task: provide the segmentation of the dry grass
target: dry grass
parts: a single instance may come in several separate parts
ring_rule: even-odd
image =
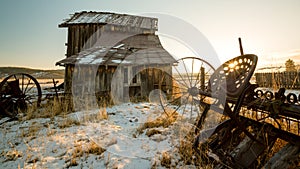
[[[18,159],[18,158],[23,156],[22,152],[19,151],[15,149],[9,151],[4,154],[2,153],[6,158],[5,161],[14,161]]]
[[[208,146],[205,144],[200,145],[202,146],[197,147],[197,152],[196,150],[193,146],[195,139],[194,133],[192,132],[188,133],[185,138],[180,138],[180,143],[178,148],[180,156],[185,165],[194,165],[200,167],[207,167],[212,164],[210,164],[209,158],[207,154],[208,152]]]
[[[85,153],[91,154],[100,155],[106,151],[107,150],[103,148],[99,146],[99,145],[92,141],[93,142],[90,142],[86,150],[85,149]]]
[[[80,123],[77,119],[71,118],[65,118],[64,120],[58,123],[58,127],[62,129],[65,128],[73,126],[80,125]]]
[[[90,122],[94,123],[99,122],[102,120],[106,119],[107,120],[109,118],[106,110],[106,107],[101,107],[97,113],[92,113],[86,112],[84,117],[83,118],[84,121],[86,122]]]
[[[281,150],[288,142],[285,141],[280,139],[277,139],[272,148],[270,152],[268,153],[266,158],[269,159],[275,155],[279,150],[280,152],[280,148]]]
[[[93,154],[96,155],[100,155],[102,154],[107,150],[101,147],[97,144],[94,142],[92,141],[87,143],[82,143],[75,145],[75,146],[72,152],[71,158],[66,161],[66,163],[68,163],[66,167],[68,168],[73,166],[77,166],[78,164],[78,160],[85,155]]]
[[[154,128],[162,127],[166,128],[173,124],[177,119],[178,117],[178,113],[176,112],[174,113],[170,116],[169,116],[164,113],[157,118],[153,120],[151,119],[150,119],[137,129],[137,133],[140,134],[144,132],[144,130]],[[150,132],[149,134],[151,135]]]
[[[41,130],[43,126],[41,124],[37,123],[32,123],[31,125],[25,128],[23,128],[20,130],[21,132],[20,136],[23,138],[24,137],[36,137],[37,133]]]
[[[51,118],[55,116],[63,114],[67,114],[71,112],[72,110],[72,106],[66,101],[61,98],[57,99],[54,98],[53,100],[47,100],[47,103],[42,105],[41,106],[41,107],[37,109],[36,106],[34,106],[28,107],[27,111],[26,112],[26,116],[22,119],[25,120],[29,120],[35,118]]]
[[[161,165],[167,168],[170,168],[171,166],[171,157],[169,153],[167,152],[163,152],[162,155],[161,161]]]
[[[161,134],[162,132],[160,130],[154,129],[149,129],[146,133],[147,136],[150,137],[153,135],[157,134]]]

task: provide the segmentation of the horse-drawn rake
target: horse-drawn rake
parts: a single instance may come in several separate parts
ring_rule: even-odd
[[[199,58],[190,57],[179,59],[173,67],[173,75],[168,75],[162,78],[172,78],[172,87],[167,87],[173,91],[166,90],[160,97],[161,104],[167,115],[177,112],[188,114],[191,120],[190,123],[194,124],[193,133],[195,137],[193,141],[193,148],[195,152],[203,158],[198,162],[202,165],[213,163],[215,168],[277,168],[300,167],[300,96],[293,93],[286,94],[284,87],[275,92],[261,90],[257,85],[249,83],[254,72],[257,62],[257,56],[250,54],[245,54],[232,59],[226,62],[216,69],[206,61]],[[0,84],[0,112],[12,117],[16,117],[19,110],[26,110],[29,106],[38,107],[41,103],[42,97],[41,88],[37,80],[30,75],[21,73],[11,75],[4,79]],[[287,145],[284,146],[277,144],[278,140]],[[167,86],[160,85],[161,89]]]
[[[17,73],[8,76],[1,81],[0,86],[0,116],[9,117],[9,119],[17,119],[20,112],[24,113],[29,109],[34,110],[41,106],[42,99],[43,100],[52,98],[59,95],[58,87],[60,90],[60,86],[56,86],[57,81],[56,83],[53,78],[53,85],[55,86],[48,89],[54,89],[42,94],[42,89],[39,82],[32,76],[28,74],[24,73]]]
[[[181,112],[190,116],[194,125],[193,133],[195,137],[193,141],[193,148],[196,153],[203,157],[199,163],[213,163],[215,168],[287,168],[300,167],[300,97],[293,93],[285,94],[285,90],[283,87],[274,93],[270,91],[263,91],[257,85],[249,83],[255,69],[257,62],[257,56],[249,54],[239,56],[228,61],[215,70],[211,65],[204,60],[191,57],[179,59],[177,63],[173,68],[173,75],[169,75],[173,80],[173,91],[168,92],[161,95],[161,103],[166,113]]]
[[[37,107],[40,105],[42,97],[42,93],[40,85],[36,79],[32,76],[28,74],[22,73],[16,73],[18,74],[13,74],[5,78],[0,84],[0,110],[2,115],[8,116],[13,118],[16,117],[18,112],[26,110],[29,106],[33,107]]]

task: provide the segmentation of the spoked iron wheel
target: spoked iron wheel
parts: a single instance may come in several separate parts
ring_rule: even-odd
[[[182,115],[186,115],[190,118],[199,116],[200,108],[199,101],[205,100],[205,96],[200,94],[200,91],[205,91],[207,88],[209,79],[212,74],[215,70],[211,64],[200,58],[192,57],[187,57],[177,60],[176,64],[172,68],[172,75],[167,74],[172,80],[172,84],[171,91],[163,93],[161,93],[161,104],[164,111],[167,115],[171,115],[176,112],[180,113]]]
[[[25,111],[29,106],[32,107],[36,107],[40,106],[41,100],[42,95],[41,88],[37,80],[32,76],[28,74],[20,73],[16,73],[18,74],[13,74],[5,78],[0,84],[0,104],[2,111],[10,116],[16,116],[19,110]]]

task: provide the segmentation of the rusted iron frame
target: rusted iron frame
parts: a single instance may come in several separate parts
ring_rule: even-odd
[[[293,118],[296,119],[300,120],[300,105],[296,105],[285,103],[283,103],[280,107],[280,112],[278,115],[285,117]],[[271,101],[260,101],[262,100],[258,98],[258,99],[253,100],[253,102],[251,102],[251,106],[248,105],[250,105],[248,101],[244,101],[242,104],[250,109],[259,110],[260,110],[263,112],[268,112],[268,107],[273,103],[275,102]],[[235,98],[228,98],[228,101],[231,103],[235,103],[237,99]]]
[[[259,127],[263,127],[263,125],[270,125],[268,126],[272,128],[271,134],[275,134],[277,138],[279,138],[283,140],[299,146],[300,146],[300,141],[299,143],[300,137],[300,136],[283,130],[281,130],[268,123],[262,123],[252,119],[245,117],[241,116],[238,118],[240,118],[245,122],[247,126],[254,125],[259,128]]]
[[[275,118],[272,114],[271,116],[270,108],[269,110],[270,105],[274,104],[274,100],[270,100],[266,101],[266,100],[263,101],[259,98],[252,100],[251,104],[250,105],[248,100],[244,100],[242,104],[244,108],[245,107],[246,107],[255,111],[260,111],[262,117],[264,113],[265,114],[268,115],[264,118],[273,118],[278,125],[278,123],[276,121],[276,120],[280,119],[284,119],[287,121],[288,125],[289,125],[287,130],[290,131],[290,125],[289,123],[292,121],[296,123],[298,123],[298,130],[297,132],[299,136],[300,130],[300,106],[298,105],[290,104],[286,103],[282,103],[282,105],[280,105],[280,109],[278,114],[276,114]],[[237,102],[236,101],[236,98],[228,98],[228,102],[233,103]],[[257,113],[256,116],[258,116]]]
[[[247,97],[242,101],[241,102],[242,106],[240,107],[244,107],[248,109],[252,109],[254,111],[259,111],[261,112],[261,116],[263,116],[263,114],[267,114],[266,118],[273,118],[277,124],[280,126],[280,124],[276,121],[279,119],[286,119],[287,123],[289,123],[292,121],[296,123],[298,123],[298,129],[297,133],[299,136],[300,130],[300,105],[291,104],[287,103],[281,103],[280,106],[280,110],[278,114],[274,117],[274,114],[270,115],[271,114],[270,109],[270,105],[278,103],[278,100],[269,100],[265,99],[263,100],[260,98],[253,98],[253,92],[252,94],[250,89],[250,93],[247,93],[247,95],[252,97]],[[236,104],[238,102],[238,98],[235,98],[227,97],[227,102],[232,104]],[[199,89],[199,94],[209,97],[212,97],[211,93],[200,90]],[[287,131],[279,129],[277,130],[286,131],[284,132],[290,131],[290,127],[288,127]],[[197,104],[205,105],[205,103],[201,103],[199,100]],[[200,125],[196,132],[200,129],[202,129]],[[292,133],[290,132],[288,133],[296,135],[296,133]],[[200,120],[202,123],[205,119]],[[228,111],[231,108],[227,108]],[[258,116],[256,112],[256,117]]]

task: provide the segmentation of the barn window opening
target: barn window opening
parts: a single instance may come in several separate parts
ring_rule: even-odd
[[[137,67],[133,67],[132,70],[132,77],[133,75],[132,83],[135,84],[137,83]]]

